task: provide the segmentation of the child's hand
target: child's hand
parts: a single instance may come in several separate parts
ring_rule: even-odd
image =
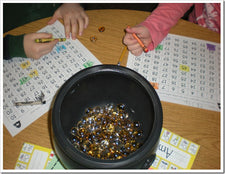
[[[142,54],[143,50],[143,49],[138,42],[133,36],[132,33],[135,33],[140,39],[147,48],[148,46],[152,41],[149,31],[146,27],[141,25],[137,25],[137,26],[130,28],[126,28],[126,33],[123,39],[123,42],[126,46],[127,44],[128,49],[133,55],[138,56]]]
[[[66,3],[62,5],[55,11],[55,12],[52,18],[48,23],[49,24],[53,24],[58,18],[63,19],[64,23],[65,31],[66,38],[69,39],[70,37],[70,31],[72,34],[72,39],[76,39],[76,35],[78,34],[81,36],[85,28],[87,28],[87,27],[89,23],[89,19],[83,8],[78,4],[72,3]]]
[[[31,58],[38,59],[42,56],[48,54],[53,48],[58,41],[59,40],[55,40],[47,43],[37,43],[36,44],[35,39],[44,38],[52,38],[52,34],[46,33],[30,33],[32,34],[28,34],[24,35],[24,39],[23,43],[24,47],[24,51],[27,57]]]

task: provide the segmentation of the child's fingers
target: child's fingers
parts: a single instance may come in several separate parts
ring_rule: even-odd
[[[126,32],[131,34],[135,33],[137,35],[141,34],[140,35],[144,32],[143,31],[142,27],[138,26],[133,26],[135,27],[130,28],[132,27],[128,27],[126,28]]]
[[[129,45],[128,48],[129,50],[133,50],[142,48],[139,43],[137,43],[135,44]]]
[[[69,17],[65,17],[64,20],[64,25],[66,38],[69,39],[70,37],[70,29],[71,25],[70,27],[71,22]]]
[[[143,52],[143,50],[142,49],[139,49],[131,51],[132,54],[136,56],[140,56]]]
[[[133,55],[137,56],[141,55],[141,54],[143,51],[142,47],[138,44],[133,45],[129,46],[128,45],[128,49]]]
[[[52,51],[52,50],[58,41],[59,40],[55,40],[53,41],[52,41],[48,43],[41,43],[40,47],[41,46],[40,50],[41,54],[40,52],[41,56],[42,56],[47,54]]]
[[[84,28],[86,29],[88,27],[89,21],[89,17],[86,15],[84,15]]]
[[[84,18],[78,18],[78,22],[79,32],[78,34],[81,36],[83,32],[84,28],[84,24],[85,26],[84,22]]]
[[[127,27],[125,30],[127,33],[133,33],[132,29]]]
[[[45,45],[45,50],[50,51],[52,50],[54,46],[58,43],[58,42],[57,38],[56,40],[54,40],[48,43],[44,43]]]
[[[123,43],[128,46],[131,45],[136,44],[139,42],[131,35],[133,34],[129,34],[127,32],[123,40]]]
[[[53,16],[48,22],[47,24],[50,25],[54,23],[54,22],[58,19]]]
[[[52,17],[48,22],[48,25],[50,25],[54,23],[59,17],[60,19],[60,14],[59,16],[58,11],[56,11]]]
[[[47,38],[52,38],[52,34],[50,33],[36,33],[33,35],[33,39]]]
[[[75,20],[71,20],[71,33],[73,41],[75,38],[76,40],[77,30],[77,21]]]

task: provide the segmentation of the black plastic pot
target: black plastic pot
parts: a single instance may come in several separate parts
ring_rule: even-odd
[[[125,67],[114,65],[100,65],[85,69],[77,73],[68,80],[61,88],[55,100],[52,112],[52,135],[55,151],[58,156],[65,167],[70,169],[75,168],[117,169],[121,168],[125,168],[129,169],[134,168],[149,168],[155,158],[155,153],[159,140],[162,127],[163,117],[161,104],[158,96],[154,89],[146,79],[134,71]],[[84,114],[86,108],[99,105],[107,104],[112,103],[116,104],[123,103],[129,108],[129,114],[133,120],[142,122],[143,134],[144,134],[142,138],[143,145],[133,153],[119,160],[105,160],[94,158],[81,152],[73,147],[70,141],[70,131],[74,124],[78,122]]]

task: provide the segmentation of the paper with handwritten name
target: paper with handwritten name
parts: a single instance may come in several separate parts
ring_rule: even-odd
[[[191,169],[197,154],[200,147],[199,145],[191,141],[181,137],[178,135],[164,128],[163,128],[161,133],[160,140],[156,153],[156,158],[152,165],[149,169],[161,169],[159,170],[168,169],[174,169],[172,170],[181,169]]]
[[[15,169],[21,170],[28,169],[45,169],[48,164],[52,159],[55,156],[53,150],[48,148],[43,147],[29,143],[24,143],[21,150],[15,166]]]

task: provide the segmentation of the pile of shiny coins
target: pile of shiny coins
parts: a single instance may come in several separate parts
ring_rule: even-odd
[[[140,139],[143,135],[143,131],[141,129],[141,123],[134,121],[133,122],[126,111],[124,104],[117,104],[119,105],[111,104],[107,104],[103,106],[98,106],[91,108],[86,109],[85,114],[82,118],[71,130],[72,137],[71,142],[77,149],[95,158],[112,160],[119,159],[126,157],[131,153],[137,150],[141,146]]]

